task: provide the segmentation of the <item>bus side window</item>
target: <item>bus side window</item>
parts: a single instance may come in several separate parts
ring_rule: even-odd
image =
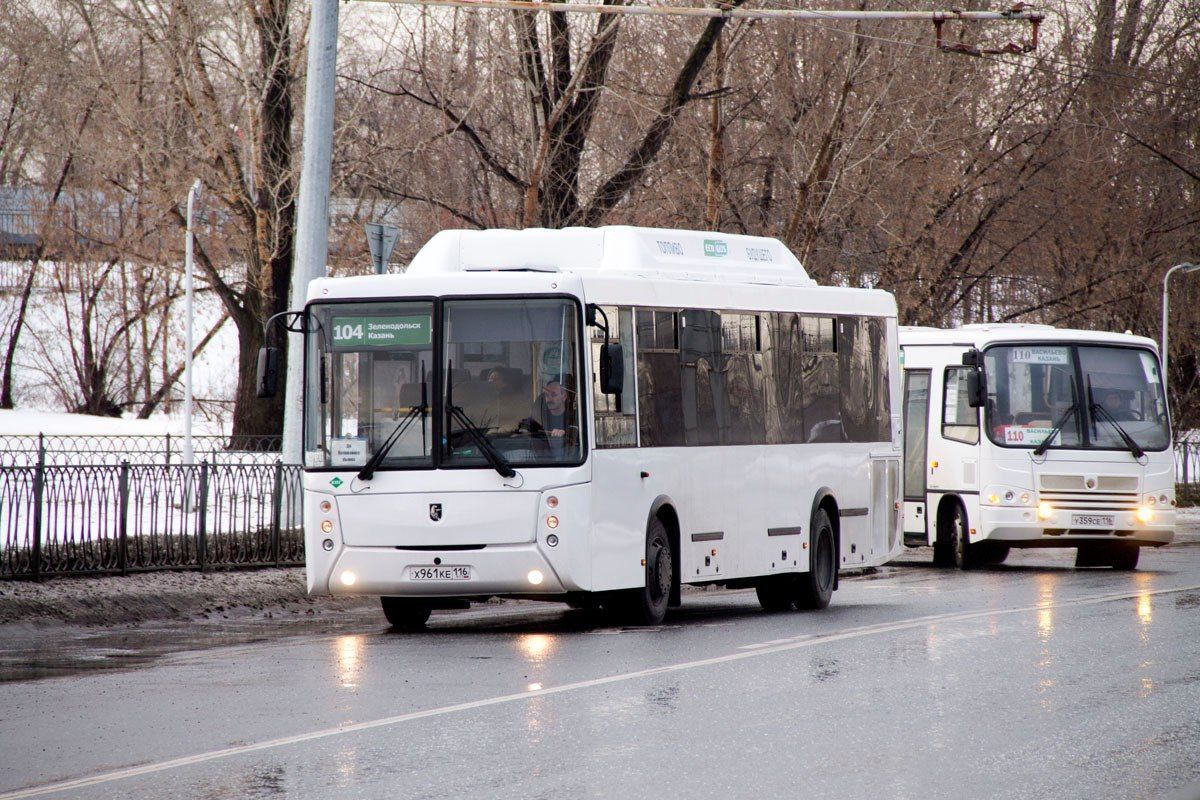
[[[683,446],[685,442],[682,409],[681,382],[681,358],[678,346],[677,323],[678,312],[638,308],[636,312],[638,419],[641,446]]]
[[[970,407],[967,394],[967,376],[972,367],[948,367],[945,372],[945,381],[943,397],[942,435],[946,439],[977,445],[979,438],[978,409]]]
[[[633,447],[637,445],[637,421],[634,382],[635,358],[633,338],[633,311],[628,307],[603,306],[603,309],[614,328],[610,333],[611,337],[622,346],[624,366],[625,382],[623,393],[618,395],[605,394],[600,391],[599,370],[600,347],[604,342],[604,331],[598,326],[589,328],[589,337],[592,360],[592,375],[593,407],[595,415],[596,448]]]

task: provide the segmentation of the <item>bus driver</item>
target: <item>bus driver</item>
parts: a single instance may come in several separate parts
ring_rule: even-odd
[[[578,428],[574,404],[570,402],[570,393],[558,375],[551,375],[546,379],[541,393],[532,411],[531,417],[525,421],[525,426],[535,440],[535,450],[552,453],[556,455],[560,454],[564,446],[572,447],[578,442]]]

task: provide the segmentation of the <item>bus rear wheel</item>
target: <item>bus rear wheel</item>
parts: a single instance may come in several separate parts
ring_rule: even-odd
[[[615,610],[625,622],[635,625],[659,625],[665,618],[675,577],[670,537],[662,520],[656,517],[647,525],[644,586],[636,589],[622,591],[619,595]]]
[[[831,601],[837,574],[838,562],[832,523],[825,509],[817,509],[812,518],[810,541],[810,556],[809,571],[796,577],[794,602],[797,608],[803,610],[816,610],[826,608]]]
[[[385,616],[392,627],[397,630],[406,631],[415,631],[423,629],[431,614],[432,607],[429,602],[411,598],[389,597],[381,597],[381,603]]]

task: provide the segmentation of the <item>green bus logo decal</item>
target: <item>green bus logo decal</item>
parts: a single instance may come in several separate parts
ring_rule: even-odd
[[[705,239],[703,246],[705,255],[709,257],[723,257],[727,255],[729,250],[728,245],[725,241],[717,239]]]

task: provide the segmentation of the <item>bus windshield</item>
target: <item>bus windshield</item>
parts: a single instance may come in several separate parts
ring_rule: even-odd
[[[1164,450],[1170,442],[1169,425],[1157,358],[1150,351],[1131,347],[1059,344],[1031,344],[990,347],[985,354],[988,392],[987,415],[988,434],[995,444],[1010,447],[1037,447],[1053,434],[1050,448],[1091,449],[1128,449],[1122,430],[1144,450]]]
[[[430,301],[320,304],[310,307],[305,392],[305,467],[360,468],[390,438],[395,438],[379,468],[432,467],[433,427],[432,401],[433,377],[433,305]]]
[[[582,462],[578,318],[575,303],[565,299],[511,299],[449,300],[444,303],[445,332],[444,363],[446,446],[442,461],[447,465],[487,465],[481,438],[513,466]],[[451,407],[463,413],[451,413]]]
[[[579,395],[580,367],[579,319],[576,302],[560,298],[452,299],[440,303],[440,315],[435,314],[435,300],[312,304],[307,338],[305,467],[357,469],[386,447],[379,470],[462,466],[491,468],[498,458],[514,467],[578,463],[583,460]],[[441,364],[434,364],[435,347],[441,352]],[[444,320],[439,331],[435,319]]]

